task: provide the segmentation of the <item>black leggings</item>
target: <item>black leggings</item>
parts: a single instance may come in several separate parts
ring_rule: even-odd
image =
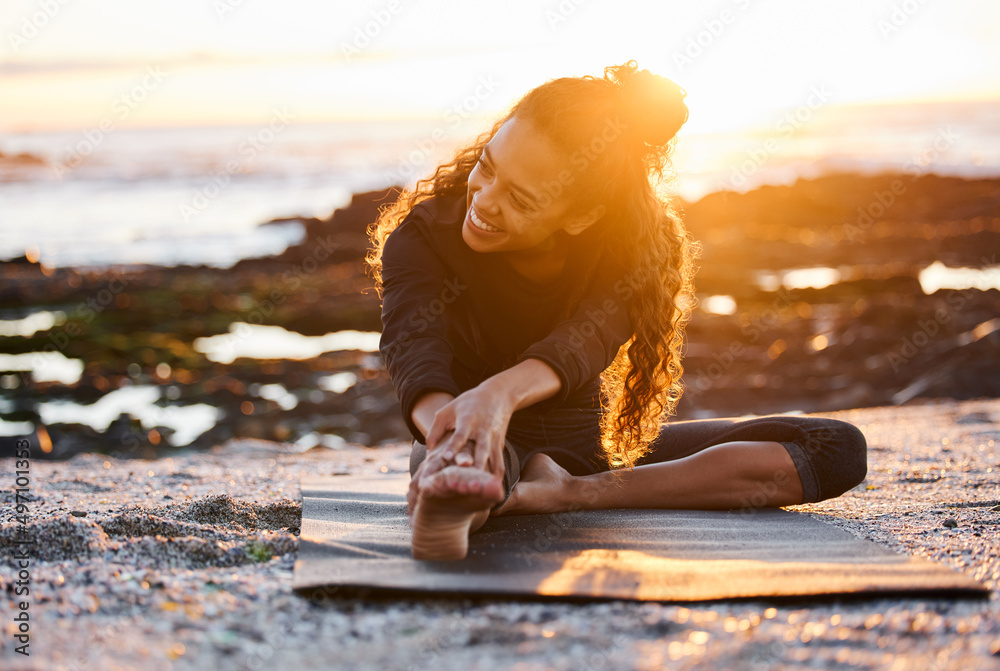
[[[780,443],[786,448],[798,472],[803,488],[803,504],[837,497],[862,482],[867,472],[867,445],[865,437],[857,427],[844,421],[827,418],[790,415],[775,415],[745,419],[726,418],[669,422],[662,427],[648,454],[638,461],[637,465],[665,462],[686,457],[716,445],[736,441],[772,441]],[[609,470],[599,439],[600,409],[560,409],[543,414],[520,411],[514,413],[507,430],[504,455],[505,467],[504,485],[508,498],[520,475],[520,465],[539,452],[546,454],[573,475],[587,475]],[[414,440],[410,458],[411,477],[426,455],[426,445]]]

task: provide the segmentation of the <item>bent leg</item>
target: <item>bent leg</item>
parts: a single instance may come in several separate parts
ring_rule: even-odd
[[[658,463],[686,457],[724,443],[743,441],[764,441],[780,443],[794,464],[802,486],[803,503],[810,503],[836,497],[861,483],[867,474],[867,442],[861,431],[850,423],[830,418],[788,415],[742,419],[695,420],[669,423],[663,426],[649,453],[638,462],[642,464]]]
[[[627,508],[723,509],[793,505],[803,502],[803,489],[794,463],[782,443],[763,441],[733,441],[710,447],[687,457],[656,463],[649,463],[629,469],[572,478],[566,498],[570,505],[582,509]]]
[[[724,509],[791,505],[834,497],[861,483],[866,473],[866,443],[862,432],[848,423],[833,419],[795,416],[773,416],[745,420],[729,419],[677,422],[665,425],[650,451],[635,468],[572,477],[545,454],[536,455],[527,461],[524,475],[512,502],[503,512],[513,514],[585,508],[673,508]]]

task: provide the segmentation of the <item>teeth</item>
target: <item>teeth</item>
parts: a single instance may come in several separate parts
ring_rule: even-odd
[[[482,229],[486,231],[495,232],[499,231],[502,229],[484,223],[477,215],[474,209],[470,209],[470,217],[473,222],[477,227]]]

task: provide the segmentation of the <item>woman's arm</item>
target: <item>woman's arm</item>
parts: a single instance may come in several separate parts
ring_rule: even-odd
[[[478,467],[483,467],[491,453],[497,459],[501,458],[506,429],[512,413],[558,394],[561,384],[559,376],[547,363],[537,359],[527,359],[485,380],[476,387],[454,397],[447,393],[433,391],[421,396],[414,406],[412,421],[427,437],[428,450],[443,447],[442,457],[450,460],[465,446],[468,438],[475,436],[476,443],[471,462]],[[455,425],[460,415],[468,421],[469,427]],[[454,438],[455,434],[447,435],[453,428],[458,428],[458,438]]]
[[[562,383],[558,375],[549,364],[537,358],[528,358],[489,378],[480,384],[502,399],[515,411],[555,396],[560,391]]]
[[[630,285],[634,274],[618,272],[609,266],[602,268],[589,291],[580,300],[573,314],[567,319],[557,324],[546,337],[534,343],[522,352],[519,364],[534,360],[544,362],[557,377],[560,383],[554,392],[545,397],[552,406],[560,404],[589,381],[604,371],[614,360],[620,348],[632,338],[635,332],[628,309],[635,293]]]
[[[414,404],[411,416],[411,420],[425,437],[428,433],[433,423],[435,415],[439,409],[446,405],[456,397],[448,392],[430,391],[419,396]]]
[[[527,407],[553,396],[560,390],[561,382],[558,375],[550,365],[539,359],[529,358],[483,381],[479,387],[496,398],[501,405],[511,408],[511,412]],[[414,406],[411,419],[425,436],[433,424],[435,413],[455,398],[453,394],[437,391],[430,391],[419,396]]]
[[[409,219],[418,215],[412,213],[389,236],[384,244],[382,258],[383,267],[382,330],[379,348],[400,402],[404,421],[414,438],[426,443],[426,427],[415,423],[415,403],[422,396],[442,394],[456,396],[461,392],[451,375],[452,349],[445,332],[444,320],[430,309],[448,290],[448,282],[452,275]],[[440,404],[430,412],[429,424]],[[428,414],[426,409],[419,414],[423,418]]]
[[[493,405],[507,410],[512,414],[516,411],[552,397],[558,392],[561,384],[559,377],[550,365],[539,359],[527,359],[484,380],[476,387],[476,391],[493,399]],[[456,399],[455,395],[440,391],[430,391],[419,396],[413,407],[412,420],[423,435],[428,435],[434,423],[434,418],[438,411]]]

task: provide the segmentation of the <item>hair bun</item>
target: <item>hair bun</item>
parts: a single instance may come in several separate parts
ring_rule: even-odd
[[[639,70],[635,60],[619,65],[605,68],[605,80],[617,86],[623,111],[623,119],[632,135],[649,145],[659,147],[667,144],[677,133],[688,118],[688,109],[684,101],[686,92],[670,79],[654,74],[647,70]]]

